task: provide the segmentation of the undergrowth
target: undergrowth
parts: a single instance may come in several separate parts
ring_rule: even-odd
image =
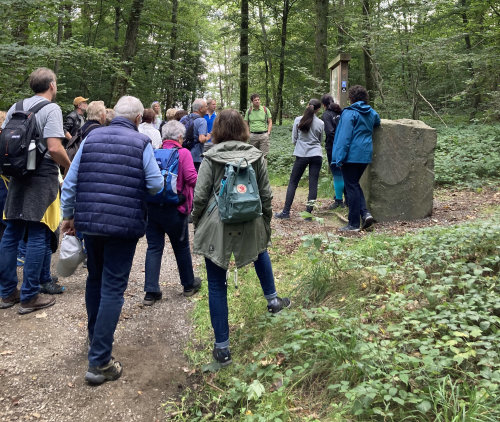
[[[167,404],[167,413],[177,420],[305,421],[310,420],[339,421],[353,420],[416,421],[500,421],[500,370],[499,345],[500,301],[498,279],[500,264],[500,216],[498,212],[485,221],[444,228],[433,228],[399,237],[372,234],[359,239],[318,236],[304,238],[304,248],[294,257],[273,250],[272,257],[279,293],[291,293],[293,307],[276,316],[267,315],[255,272],[248,268],[240,272],[241,285],[236,296],[230,288],[229,301],[233,365],[222,371],[202,373],[180,402]],[[198,340],[207,346],[189,351],[191,360],[198,367],[208,359],[212,334],[209,326],[206,300],[199,300],[195,319],[203,328],[197,331]]]

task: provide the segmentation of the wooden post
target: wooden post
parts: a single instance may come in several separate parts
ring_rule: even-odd
[[[329,63],[330,75],[330,93],[336,102],[343,108],[349,105],[347,92],[348,90],[348,63],[351,59],[351,55],[347,53],[340,53],[334,60]]]

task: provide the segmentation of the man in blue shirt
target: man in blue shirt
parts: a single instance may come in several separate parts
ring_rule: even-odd
[[[216,100],[208,97],[207,102],[207,112],[204,117],[207,122],[207,132],[211,134],[212,130],[213,124],[216,117],[215,108],[216,110]],[[213,145],[212,141],[208,140],[204,145],[204,152],[208,151]]]
[[[113,108],[116,116],[109,126],[94,129],[84,140],[73,161],[63,184],[61,197],[63,218],[62,233],[75,235],[75,230],[83,233],[88,256],[87,261],[88,273],[85,298],[88,317],[89,365],[85,378],[88,383],[97,384],[118,379],[122,373],[122,365],[111,356],[114,333],[119,319],[137,242],[145,234],[147,210],[145,200],[145,190],[154,195],[163,189],[164,181],[154,157],[150,139],[145,135],[138,132],[138,126],[141,121],[144,108],[139,99],[124,95]]]

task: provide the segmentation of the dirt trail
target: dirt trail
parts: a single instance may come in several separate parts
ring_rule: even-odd
[[[182,296],[172,249],[167,245],[162,265],[161,282],[164,299],[151,308],[142,306],[146,242],[143,237],[138,245],[121,319],[115,337],[114,356],[124,364],[124,373],[120,380],[97,387],[87,386],[83,378],[87,367],[86,318],[84,299],[86,270],[81,268],[71,277],[60,281],[68,290],[58,297],[56,305],[45,310],[22,316],[17,314],[17,306],[0,312],[0,421],[101,421],[162,421],[165,417],[161,404],[171,398],[175,398],[189,382],[187,376],[188,366],[183,352],[192,330],[189,315],[195,300],[206,300],[206,293],[191,300]],[[500,205],[500,193],[493,191],[474,192],[441,189],[436,191],[432,217],[411,222],[397,222],[377,224],[375,231],[400,234],[423,227],[451,224],[477,218],[483,210]],[[280,221],[273,219],[273,232],[281,249],[292,252],[302,243],[301,236],[314,233],[335,232],[335,228],[343,225],[328,209],[331,201],[323,200],[315,214],[324,218],[324,223],[306,222],[299,215],[304,208],[306,193],[304,189],[299,189],[292,210],[292,219]],[[276,188],[273,209],[278,212],[283,205],[286,188]],[[195,262],[200,262],[199,257],[194,257]],[[58,258],[54,255],[53,266]]]

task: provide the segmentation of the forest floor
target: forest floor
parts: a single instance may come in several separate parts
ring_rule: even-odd
[[[0,311],[0,420],[5,421],[148,421],[161,421],[165,419],[162,403],[177,398],[184,387],[190,383],[190,376],[196,368],[190,368],[183,351],[190,338],[192,328],[189,313],[196,300],[205,300],[204,295],[188,299],[182,297],[175,260],[169,245],[166,249],[160,278],[164,299],[150,308],[142,305],[146,242],[144,238],[139,242],[122,313],[116,333],[113,354],[124,366],[123,376],[119,380],[96,387],[87,386],[83,378],[87,367],[86,316],[84,297],[86,270],[80,267],[72,277],[60,281],[66,288],[66,292],[58,297],[54,307],[23,316],[17,314],[17,306]],[[375,228],[377,232],[398,235],[433,225],[450,225],[480,217],[483,211],[500,204],[500,192],[496,190],[470,191],[446,189],[436,189],[433,216],[412,222],[377,223]],[[299,246],[303,235],[332,231],[344,224],[328,208],[331,202],[325,199],[314,214],[324,218],[323,223],[303,221],[299,215],[306,196],[305,189],[298,189],[290,220],[273,220],[274,245],[290,253]],[[273,209],[278,212],[283,205],[286,187],[274,188]],[[194,257],[196,266],[200,263],[199,257]],[[54,254],[53,267],[58,258]],[[211,359],[207,352],[207,362]]]

